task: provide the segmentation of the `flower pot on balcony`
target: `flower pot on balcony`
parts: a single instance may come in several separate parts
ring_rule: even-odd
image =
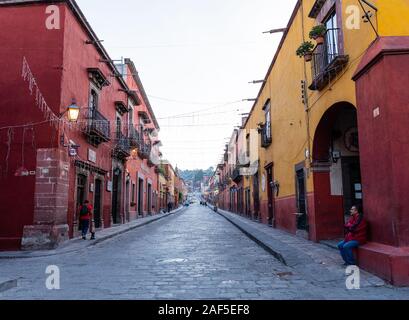
[[[306,62],[310,62],[312,59],[312,53],[306,53],[304,56],[304,58]]]
[[[304,57],[305,61],[307,61],[307,62],[312,60],[312,54],[314,47],[313,43],[310,41],[305,41],[307,42],[303,42],[297,50],[296,53],[300,58]]]
[[[316,41],[317,45],[322,45],[324,42],[324,37],[327,31],[327,30],[326,26],[321,24],[313,27],[309,34],[310,39],[314,39]]]
[[[320,37],[316,37],[315,40],[317,45],[323,45],[325,40],[323,36],[318,36]]]

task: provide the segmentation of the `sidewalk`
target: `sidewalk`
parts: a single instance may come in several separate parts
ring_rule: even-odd
[[[312,282],[318,283],[322,286],[330,287],[337,283],[341,282],[345,283],[346,275],[346,269],[343,265],[343,261],[339,254],[339,252],[327,244],[319,244],[257,222],[252,221],[239,215],[218,209],[218,213],[233,224],[277,259],[290,268]],[[372,287],[391,286],[383,280],[365,271],[361,270],[361,288]]]
[[[95,245],[112,238],[135,229],[149,224],[180,212],[185,208],[180,206],[179,208],[169,213],[163,213],[135,220],[129,223],[101,230],[97,232],[95,241],[91,241],[89,240],[85,241],[80,238],[76,238],[66,242],[54,250],[44,251],[27,251],[5,252],[0,252],[0,260],[5,259],[24,259],[46,257],[70,253],[79,251]]]

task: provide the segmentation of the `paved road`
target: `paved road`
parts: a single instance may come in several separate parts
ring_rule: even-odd
[[[320,287],[277,260],[222,217],[204,207],[194,206],[185,211],[132,231],[79,252],[49,257],[19,260],[0,260],[0,274],[10,279],[18,279],[18,287],[0,294],[0,299],[243,299],[377,299],[409,299],[408,289],[399,289],[387,287],[350,291],[343,287]],[[61,289],[51,291],[46,288],[46,268],[50,265],[59,266],[61,279]]]

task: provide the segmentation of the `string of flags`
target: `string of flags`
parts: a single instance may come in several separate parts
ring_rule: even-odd
[[[32,72],[25,56],[24,55],[22,66],[22,76],[23,80],[28,82],[28,88],[31,95],[35,94],[36,104],[40,111],[43,113],[45,120],[49,121],[52,126],[57,130],[59,125],[59,118],[51,109],[48,105],[46,101],[39,88],[35,78]]]

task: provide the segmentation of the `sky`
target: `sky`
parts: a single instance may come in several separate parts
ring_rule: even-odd
[[[224,147],[235,127],[240,125],[243,114],[248,113],[254,103],[241,100],[257,97],[261,84],[250,84],[251,80],[263,80],[283,34],[263,34],[264,31],[286,27],[297,0],[149,0],[121,0],[111,1],[89,0],[76,0],[112,59],[130,58],[134,61],[160,126],[160,139],[163,143],[162,152],[165,158],[180,169],[205,169],[216,166],[221,160]]]

